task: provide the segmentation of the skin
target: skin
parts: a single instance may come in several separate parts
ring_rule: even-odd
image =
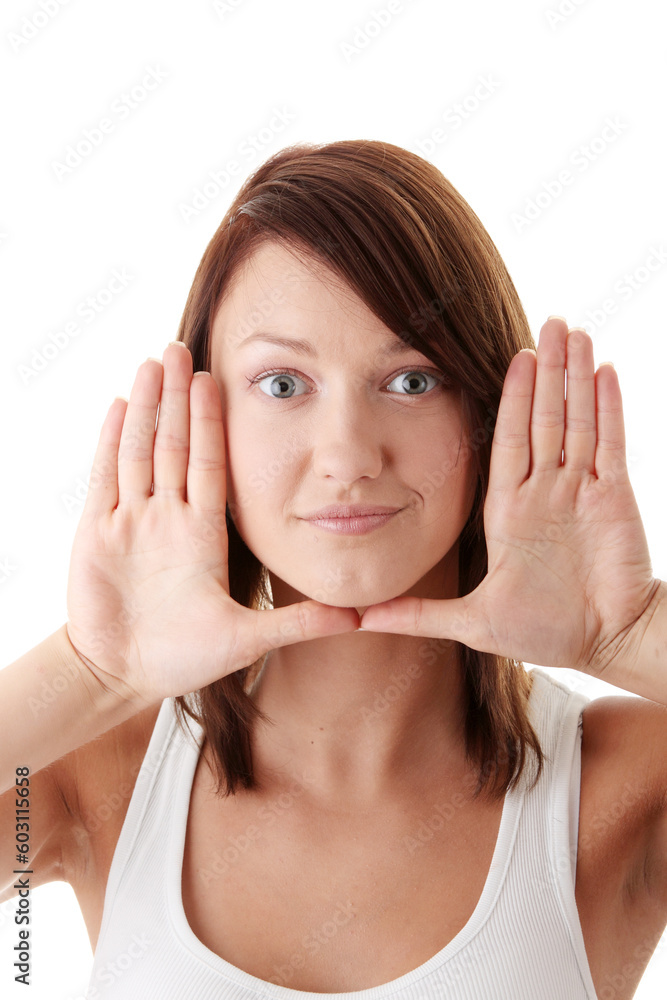
[[[211,371],[221,395],[226,442],[228,499],[236,527],[248,547],[268,569],[276,608],[309,598],[336,606],[364,608],[400,595],[439,598],[457,597],[459,536],[471,511],[476,482],[469,451],[459,448],[463,433],[459,393],[431,378],[406,388],[399,376],[408,371],[438,372],[430,361],[413,347],[400,355],[382,357],[383,350],[401,341],[331,272],[300,259],[275,243],[261,248],[232,282],[215,316],[212,331]],[[462,687],[455,643],[441,642],[435,646],[416,636],[355,632],[288,645],[270,652],[253,690],[253,698],[276,723],[269,729],[258,725],[253,753],[259,778],[290,781],[308,769],[322,802],[364,802],[413,790],[415,779],[436,767],[455,773],[462,765]],[[404,508],[385,525],[361,537],[328,533],[301,519],[304,514],[336,502],[380,504]],[[243,343],[258,330],[309,341],[316,357],[258,340]],[[400,697],[372,715],[374,697],[388,689],[411,664],[414,672]],[[271,395],[271,375],[251,385],[248,380],[285,367],[297,370],[280,399]],[[439,487],[433,487],[432,470],[440,469]]]

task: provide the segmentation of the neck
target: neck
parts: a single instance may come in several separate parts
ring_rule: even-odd
[[[251,699],[272,719],[272,724],[257,723],[253,733],[253,763],[263,787],[275,789],[296,781],[307,786],[310,794],[325,804],[347,805],[411,798],[432,787],[435,780],[457,780],[468,768],[464,752],[464,691],[458,644],[452,641],[381,633],[354,632],[289,645],[270,651],[250,693]],[[296,600],[295,595],[273,585],[274,606],[283,606]]]

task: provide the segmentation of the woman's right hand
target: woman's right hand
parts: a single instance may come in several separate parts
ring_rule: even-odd
[[[193,373],[192,356],[186,345],[171,342],[164,351],[162,363],[150,358],[140,366],[128,402],[118,396],[110,407],[101,430],[86,500],[73,544],[67,589],[68,637],[78,654],[105,687],[142,707],[201,688],[256,661],[268,650],[297,642],[355,630],[360,622],[355,608],[336,608],[310,599],[283,608],[252,610],[237,603],[229,596],[225,445],[220,394],[211,373]]]

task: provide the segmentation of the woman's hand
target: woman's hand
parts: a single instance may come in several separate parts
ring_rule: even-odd
[[[581,328],[569,332],[564,320],[555,316],[542,326],[537,352],[525,348],[514,356],[506,374],[493,439],[488,492],[483,512],[488,555],[488,574],[473,592],[459,599],[439,600],[401,597],[367,608],[360,623],[365,630],[454,639],[472,648],[544,666],[573,668],[599,676],[624,644],[651,601],[661,581],[653,577],[646,538],[627,470],[621,394],[616,371],[605,363],[595,373],[592,340]],[[567,396],[565,400],[564,372],[567,367]]]
[[[67,591],[68,639],[104,686],[141,706],[194,691],[251,663],[272,648],[327,635],[356,630],[360,621],[355,608],[336,608],[309,600],[278,609],[255,611],[239,605],[229,596],[225,445],[220,394],[210,373],[193,375],[191,351],[178,342],[166,347],[162,362],[150,358],[140,366],[128,402],[118,397],[109,409],[101,431],[86,501],[74,540]]]

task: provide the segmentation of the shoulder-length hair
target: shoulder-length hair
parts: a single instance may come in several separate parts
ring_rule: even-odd
[[[230,280],[260,246],[270,240],[333,270],[389,329],[425,355],[460,389],[466,446],[475,462],[478,479],[472,509],[459,539],[459,598],[473,591],[486,575],[488,563],[483,518],[493,433],[505,375],[512,357],[523,348],[536,348],[520,300],[497,249],[472,208],[433,164],[393,143],[368,140],[346,140],[325,144],[301,143],[283,148],[258,167],[245,181],[203,254],[187,299],[177,336],[192,352],[194,370],[211,370],[210,342],[213,319]],[[484,789],[498,798],[518,783],[532,749],[538,780],[543,764],[543,750],[527,715],[531,677],[522,662],[457,644],[463,671],[466,757],[479,768],[475,796]],[[258,718],[271,722],[251,699],[252,686],[265,657],[198,690],[173,699],[181,727],[188,715],[200,724],[214,754],[218,795],[261,786],[253,772],[251,729]],[[241,605],[257,609],[271,607],[267,570],[239,537],[227,505],[230,596]],[[421,648],[423,657],[435,657],[439,642],[430,639]]]

